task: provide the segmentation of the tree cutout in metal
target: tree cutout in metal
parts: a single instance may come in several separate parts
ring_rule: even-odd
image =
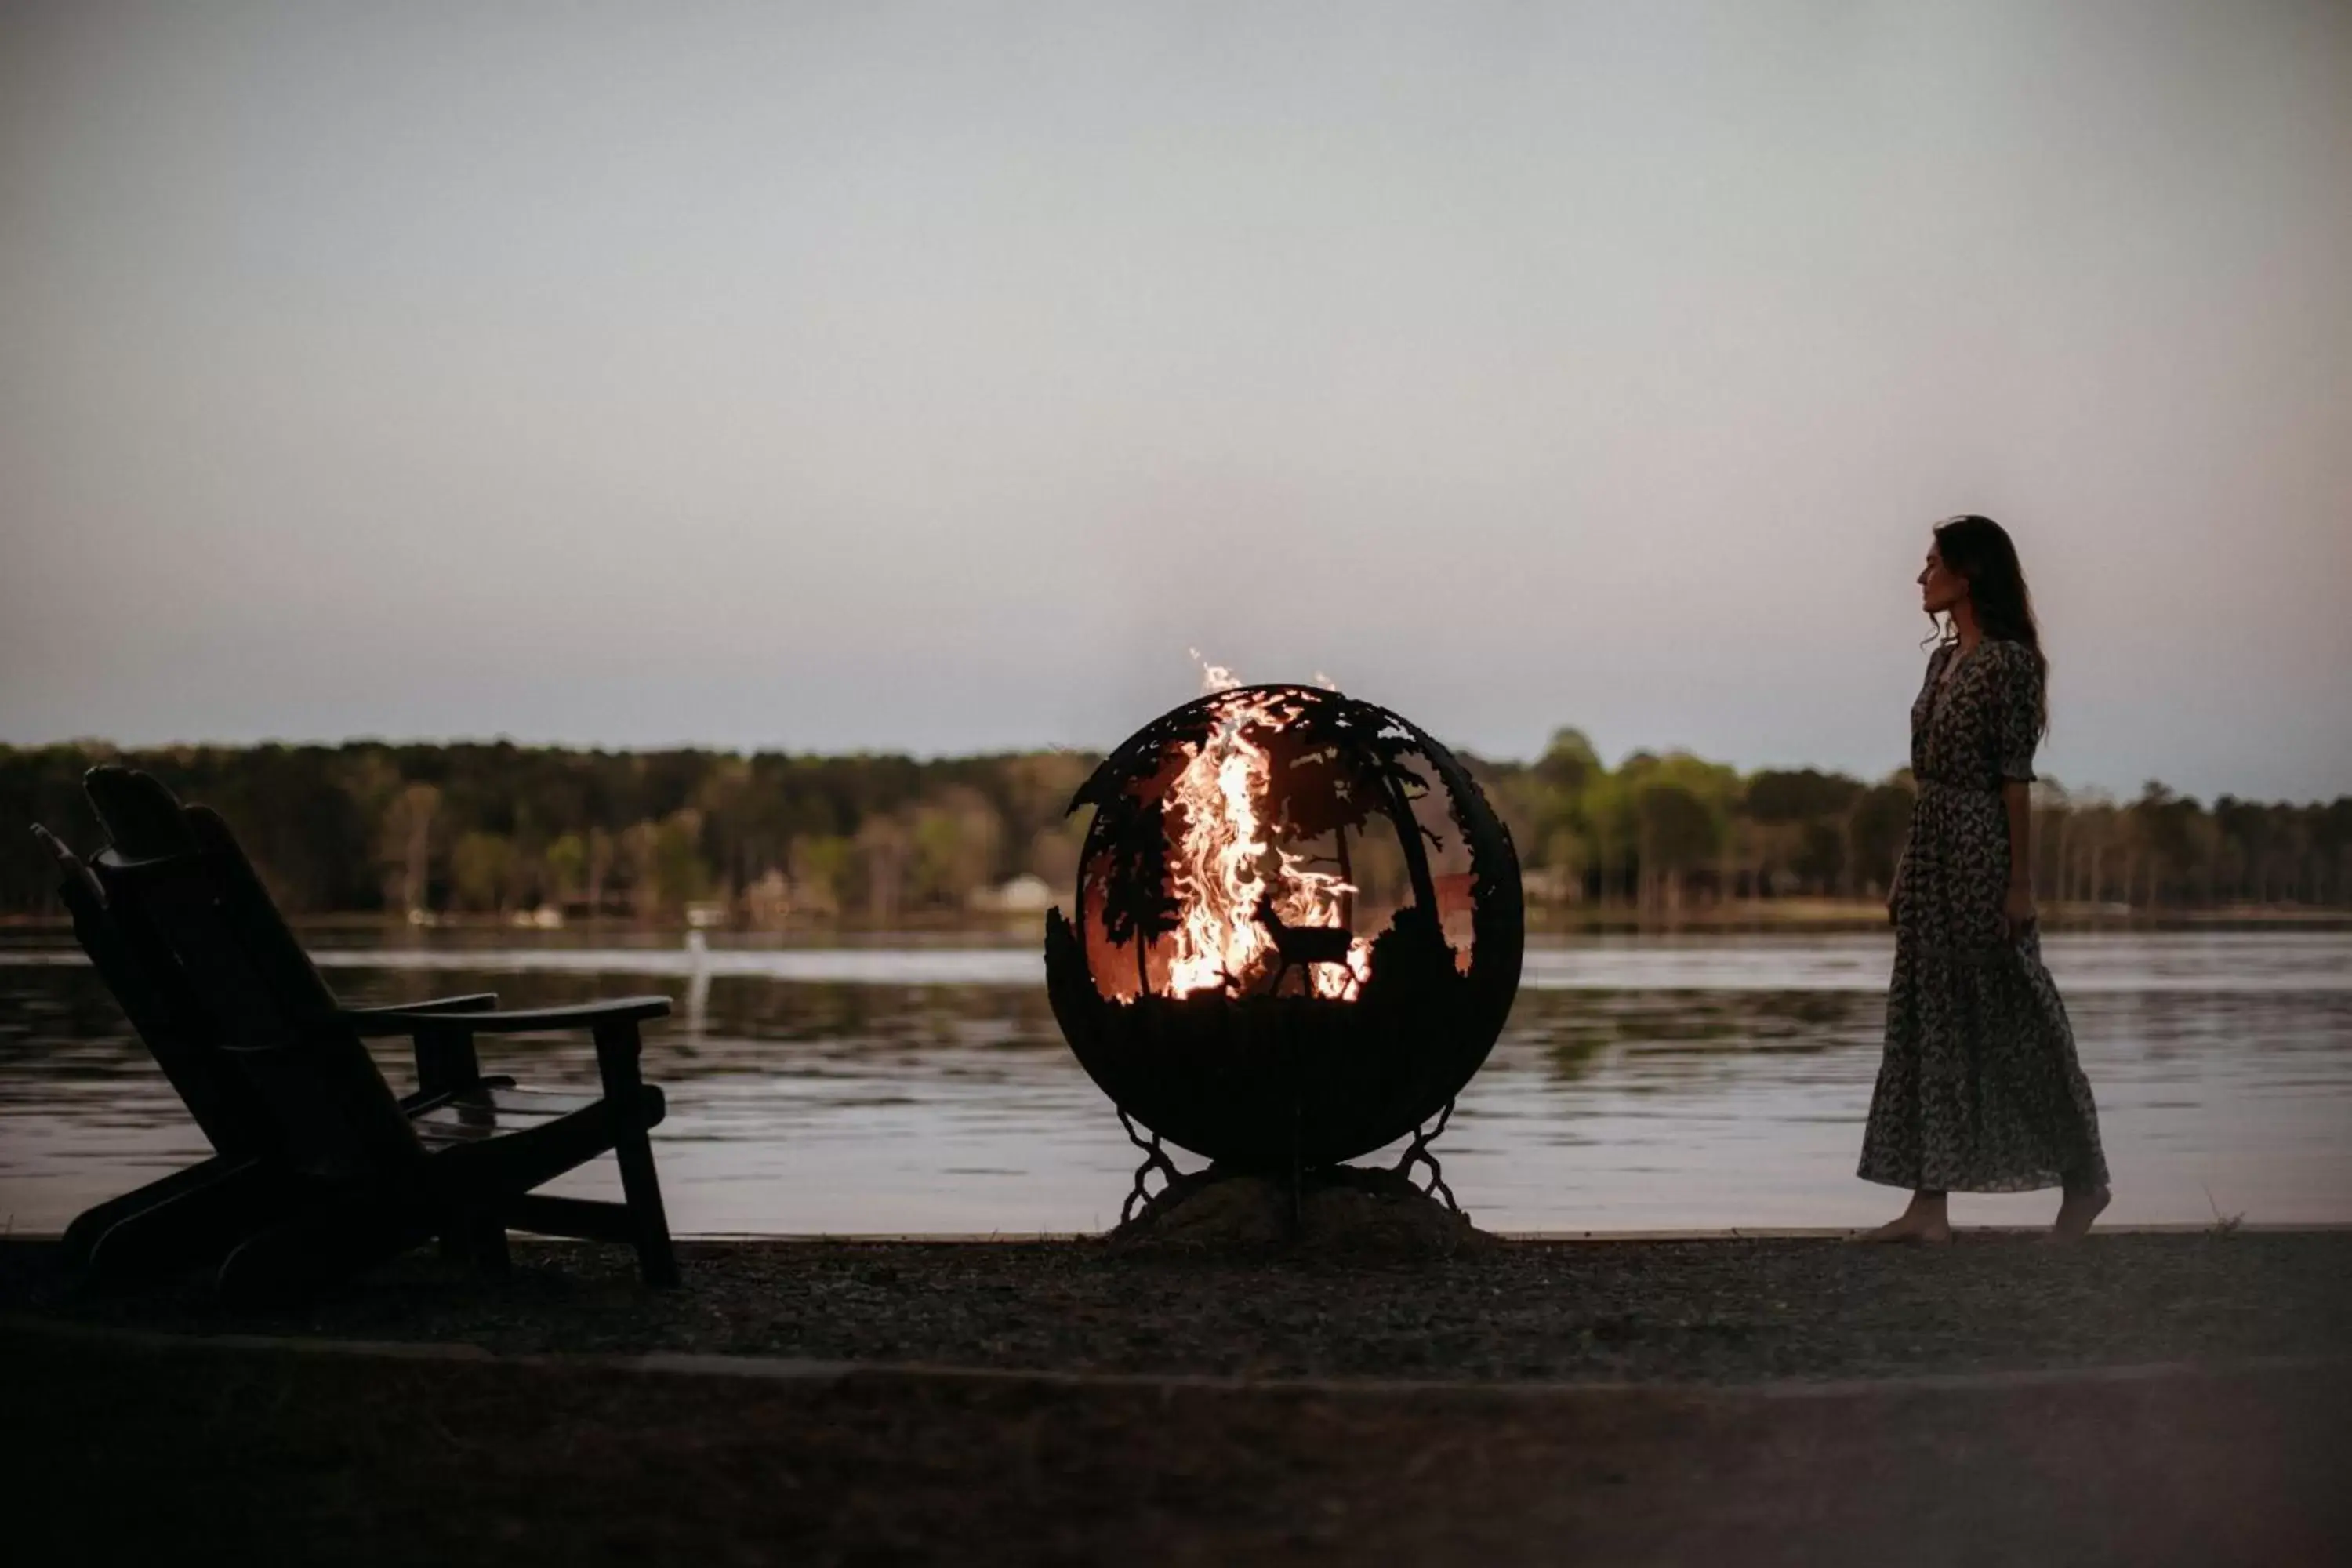
[[[1167,1141],[1227,1167],[1283,1174],[1360,1156],[1411,1133],[1450,1102],[1488,1056],[1517,994],[1525,942],[1519,868],[1508,834],[1467,772],[1445,747],[1392,711],[1319,688],[1270,684],[1218,691],[1161,716],[1111,753],[1070,803],[1094,811],[1081,854],[1075,910],[1047,913],[1047,985],[1057,1020],[1080,1063],[1119,1109]]]

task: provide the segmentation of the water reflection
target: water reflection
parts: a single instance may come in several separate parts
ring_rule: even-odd
[[[683,1231],[1061,1231],[1097,1228],[1115,1216],[1134,1159],[1106,1104],[1064,1048],[1026,951],[865,949],[740,952],[423,950],[333,955],[331,976],[353,1002],[405,1002],[457,990],[493,989],[519,1007],[664,989],[680,1010],[649,1038],[647,1072],[671,1093],[660,1153],[672,1213]],[[1508,1027],[1439,1147],[1449,1180],[1486,1225],[1556,1229],[1847,1224],[1876,1217],[1891,1197],[1851,1177],[1877,1058],[1880,995],[1843,978],[1884,952],[1871,938],[1540,949]],[[2051,944],[2101,1105],[2123,1221],[2207,1222],[2217,1209],[2259,1221],[2352,1221],[2352,936],[2074,939]],[[0,1215],[20,1231],[54,1229],[88,1203],[204,1152],[184,1111],[86,967],[0,953]],[[494,1068],[553,1086],[594,1082],[586,1042],[550,1038],[487,1046]],[[1958,1200],[1962,1221],[2041,1218],[2051,1197]],[[595,1173],[559,1190],[601,1193],[613,1178]],[[383,1058],[395,1083],[409,1076],[397,1044]]]

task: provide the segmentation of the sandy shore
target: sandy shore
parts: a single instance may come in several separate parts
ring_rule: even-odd
[[[613,1248],[522,1247],[511,1279],[483,1284],[421,1258],[299,1311],[227,1316],[192,1288],[102,1302],[75,1296],[42,1244],[0,1246],[0,1335],[14,1430],[44,1436],[7,1474],[32,1563],[204,1545],[265,1562],[865,1563],[1905,1562],[2323,1563],[2352,1556],[2342,1473],[2352,1430],[2352,1234],[2103,1237],[2070,1254],[2005,1236],[1969,1236],[1948,1250],[1889,1252],[1811,1239],[1513,1244],[1486,1255],[1420,1264],[1127,1258],[1088,1244],[703,1244],[688,1247],[684,1290],[646,1294]],[[470,1346],[461,1357],[289,1353],[228,1334]],[[643,1370],[616,1359],[646,1351],[798,1358],[750,1376]],[[1000,1370],[987,1377],[928,1373],[907,1363]]]
[[[155,1328],[465,1342],[504,1352],[678,1351],[1045,1370],[1255,1376],[1706,1382],[1864,1377],[2352,1352],[2352,1231],[2105,1236],[2068,1252],[2009,1233],[1969,1233],[1947,1249],[1887,1249],[1812,1238],[1509,1243],[1488,1253],[1409,1264],[1326,1258],[1204,1259],[1120,1257],[1097,1243],[744,1242],[685,1244],[686,1289],[670,1294],[642,1291],[626,1251],[608,1247],[519,1244],[512,1278],[488,1284],[423,1253],[301,1310],[221,1314],[198,1281],[133,1300],[78,1300],[40,1243],[0,1246],[0,1307]]]

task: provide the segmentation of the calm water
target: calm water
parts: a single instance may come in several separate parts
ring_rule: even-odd
[[[1114,1221],[1137,1159],[1107,1104],[1058,1040],[1034,950],[916,944],[746,951],[578,947],[554,942],[530,947],[431,947],[322,953],[336,986],[357,1003],[495,988],[510,1006],[660,989],[680,1008],[648,1041],[646,1074],[667,1089],[672,1114],[656,1138],[672,1216],[681,1232],[716,1233],[1077,1231]],[[1511,1025],[1438,1146],[1449,1182],[1482,1225],[1552,1230],[1844,1225],[1885,1216],[1899,1200],[1851,1175],[1878,1056],[1888,942],[1854,938],[1594,939],[1537,948]],[[2053,936],[2047,947],[2100,1102],[2120,1222],[2352,1221],[2352,933]],[[57,1230],[82,1206],[206,1152],[175,1099],[78,955],[0,949],[0,1220],[21,1233]],[[583,1043],[486,1042],[486,1063],[543,1087],[593,1083],[593,1060]],[[1954,1200],[1963,1223],[2041,1220],[2055,1194]],[[618,1186],[602,1169],[553,1188],[593,1195]],[[396,1050],[384,1058],[395,1084],[408,1079]]]

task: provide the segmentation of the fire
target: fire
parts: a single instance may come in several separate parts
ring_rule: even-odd
[[[1344,924],[1344,898],[1358,889],[1335,875],[1307,868],[1301,857],[1274,843],[1260,810],[1272,777],[1270,753],[1249,736],[1251,728],[1279,729],[1283,722],[1277,698],[1237,695],[1226,703],[1208,741],[1189,748],[1184,765],[1170,791],[1170,802],[1181,810],[1182,831],[1171,854],[1171,889],[1180,910],[1167,987],[1177,997],[1215,988],[1240,994],[1282,964],[1281,937],[1307,928],[1336,931]],[[1350,937],[1342,962],[1295,963],[1315,996],[1350,1001],[1370,973],[1370,946],[1362,937]],[[1227,670],[1209,665],[1205,669],[1211,691],[1234,690],[1238,684]],[[1261,904],[1274,916],[1270,923],[1261,918]]]
[[[1197,647],[1188,649],[1189,656],[1202,667],[1202,695],[1208,696],[1237,689],[1244,683],[1230,668],[1208,662]]]

